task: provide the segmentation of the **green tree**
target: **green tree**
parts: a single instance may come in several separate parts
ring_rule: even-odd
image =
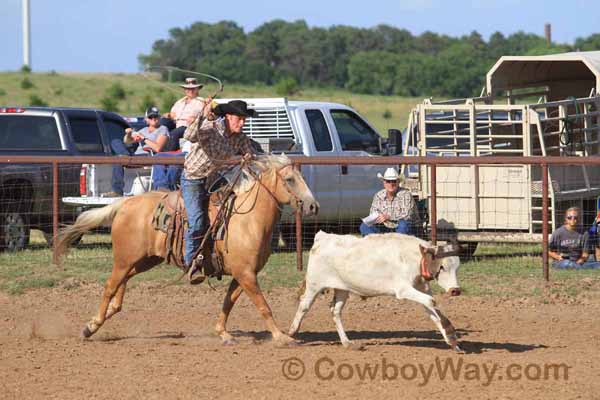
[[[142,98],[140,105],[140,109],[139,107],[140,112],[144,113],[148,108],[156,105],[156,103],[153,98],[153,97],[146,93]]]
[[[290,96],[294,95],[298,93],[300,89],[297,81],[293,78],[282,78],[275,86],[275,90],[278,95],[283,96]]]
[[[20,85],[22,89],[27,90],[34,87],[35,86],[32,82],[28,77],[26,77],[22,79]]]
[[[363,93],[389,95],[394,93],[394,86],[396,75],[396,64],[400,61],[400,56],[383,51],[358,52],[350,61],[348,68],[348,77],[347,88],[351,90]]]
[[[118,82],[115,82],[108,88],[106,94],[107,96],[117,100],[122,100],[126,98],[126,92],[122,85]]]
[[[118,105],[118,101],[113,97],[104,96],[100,101],[101,108],[106,111],[109,111],[118,113],[119,111]]]
[[[178,99],[178,98],[173,92],[167,91],[162,95],[160,109],[162,113],[165,113],[170,112],[171,109],[173,105]]]
[[[47,107],[48,105],[48,103],[42,99],[42,98],[35,94],[33,94],[29,96],[29,105],[32,106]]]
[[[586,38],[577,38],[574,45],[574,48],[581,51],[596,51],[600,50],[600,34],[596,33]]]

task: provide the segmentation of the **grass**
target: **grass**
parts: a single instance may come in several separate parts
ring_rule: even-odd
[[[553,296],[572,297],[596,292],[600,286],[600,278],[597,271],[562,271],[550,270],[551,282],[547,286],[542,279],[540,252],[540,245],[506,245],[491,244],[480,245],[473,260],[462,263],[458,277],[465,294],[472,296],[487,296],[505,298],[541,298],[546,299]],[[42,288],[60,287],[69,289],[88,283],[104,284],[111,271],[111,260],[110,237],[105,234],[86,235],[78,248],[73,249],[61,268],[51,265],[51,251],[45,245],[41,233],[33,231],[31,249],[17,253],[0,253],[0,291],[15,295],[31,290]],[[296,269],[296,256],[294,252],[273,253],[265,269],[259,274],[259,281],[264,289],[279,287],[297,288],[305,273]],[[132,287],[140,282],[167,283],[180,276],[180,269],[164,264],[134,278],[131,283]],[[214,287],[228,285],[229,279],[224,277],[223,281],[213,281]],[[304,252],[304,266],[308,260],[308,252]],[[440,287],[435,287],[433,291],[440,291]],[[186,284],[184,279],[178,284]]]
[[[177,96],[183,96],[181,89],[175,84],[165,85],[138,74],[94,74],[72,73],[31,73],[26,75],[20,72],[0,73],[0,86],[4,94],[1,102],[6,106],[30,106],[30,97],[33,93],[51,106],[86,107],[101,108],[102,100],[108,96],[116,101],[116,105],[122,115],[141,115],[147,105],[147,99],[152,99],[156,105],[161,106],[166,98],[172,94],[172,88]],[[387,136],[387,129],[406,127],[409,111],[423,99],[392,96],[359,95],[335,88],[301,88],[300,92],[289,98],[293,100],[313,100],[337,102],[352,106],[375,126],[382,135]],[[224,92],[218,96],[223,98],[266,97],[280,97],[276,94],[275,87],[262,85],[230,85],[225,82]],[[19,83],[26,77],[34,86],[24,90]],[[209,85],[199,93],[203,96],[214,92],[214,86]],[[119,97],[110,97],[116,86],[124,90]]]

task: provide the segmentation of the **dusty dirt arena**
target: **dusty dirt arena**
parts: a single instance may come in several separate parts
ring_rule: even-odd
[[[239,341],[239,345],[224,347],[212,331],[225,290],[214,292],[207,288],[177,287],[161,288],[156,284],[141,284],[128,291],[123,312],[108,322],[91,340],[80,339],[80,331],[96,310],[102,289],[98,285],[35,290],[19,296],[0,295],[0,398],[5,399],[46,398],[67,399],[96,398],[132,399],[251,398],[420,398],[587,399],[600,398],[600,320],[597,313],[600,298],[535,300],[436,296],[441,308],[460,332],[462,345],[467,354],[459,355],[450,351],[423,311],[412,303],[385,298],[364,301],[351,297],[344,314],[344,323],[350,339],[364,345],[365,351],[346,350],[341,347],[328,308],[328,298],[320,297],[309,314],[299,334],[301,345],[289,348],[278,348],[271,342],[253,305],[243,295],[233,312],[228,326]],[[280,327],[287,329],[296,309],[295,290],[281,288],[266,293]],[[568,365],[567,376],[564,367],[555,374],[552,364]],[[444,376],[440,376],[446,367],[455,369]]]

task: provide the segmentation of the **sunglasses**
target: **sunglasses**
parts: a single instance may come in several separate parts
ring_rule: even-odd
[[[159,119],[159,116],[156,116],[152,115],[154,116],[149,116],[146,118],[151,119]]]
[[[385,183],[396,184],[399,182],[395,180],[384,180]]]
[[[578,216],[574,215],[569,215],[565,217],[567,218],[565,219],[570,220],[578,220]]]

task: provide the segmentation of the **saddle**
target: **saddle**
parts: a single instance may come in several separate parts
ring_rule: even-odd
[[[186,266],[184,258],[185,250],[185,241],[184,236],[187,229],[187,213],[180,190],[166,193],[161,199],[155,208],[152,220],[153,229],[159,230],[165,233],[165,259],[167,263],[175,265],[185,270]],[[224,269],[222,257],[214,246],[215,241],[224,240],[235,197],[232,193],[228,194],[221,192],[212,194],[209,203],[209,215],[210,227],[202,241],[201,246],[196,253],[196,257],[201,255],[203,259],[202,263],[205,276],[214,276],[220,279]]]

